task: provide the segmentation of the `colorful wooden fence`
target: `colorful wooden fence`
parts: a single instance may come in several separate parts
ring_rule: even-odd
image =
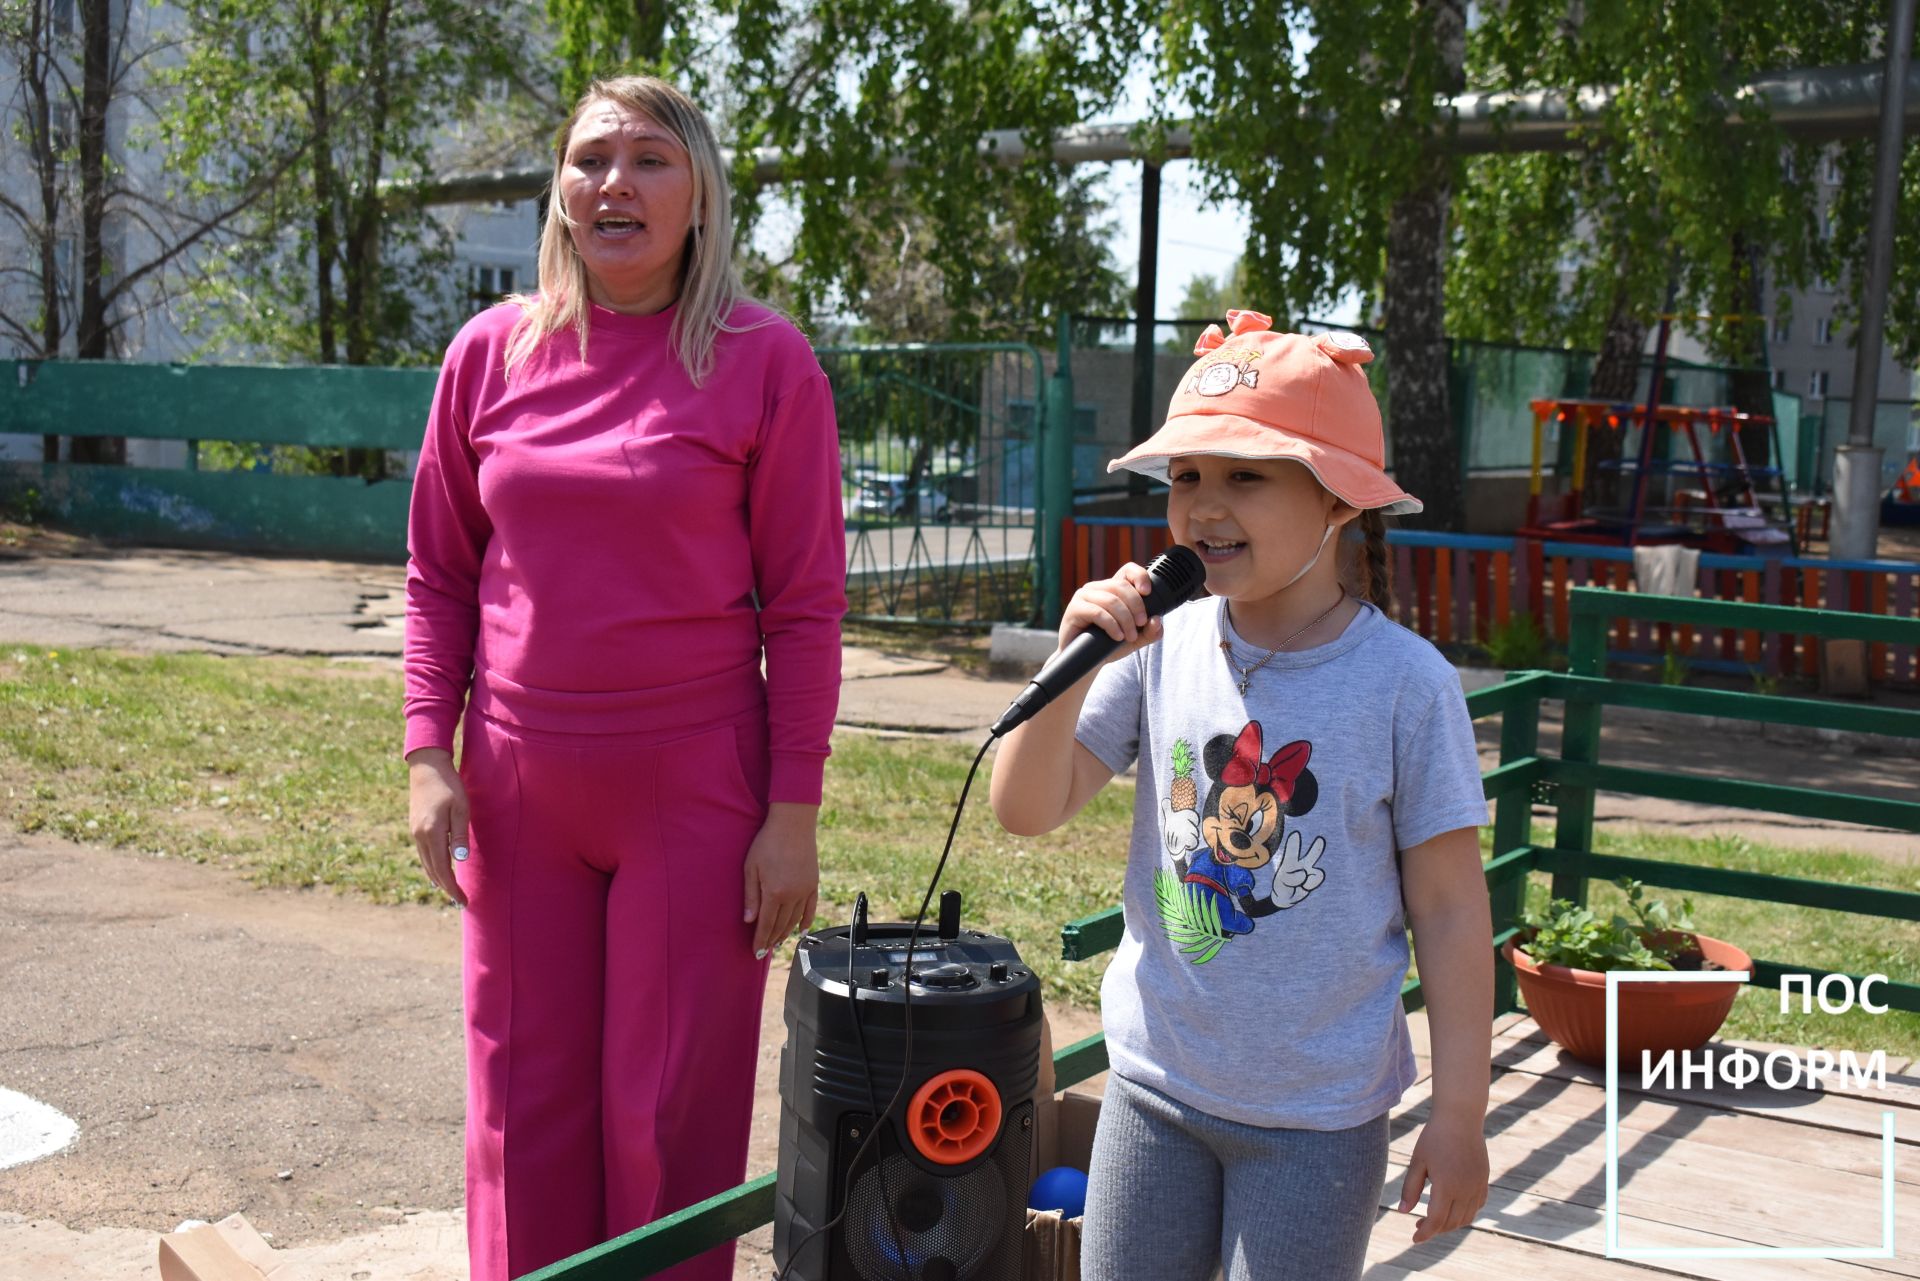
[[[1443,647],[1483,644],[1522,615],[1535,619],[1547,641],[1563,647],[1569,642],[1569,591],[1582,586],[1630,590],[1634,582],[1630,549],[1493,536],[1397,531],[1388,533],[1393,563],[1395,619]],[[1920,564],[1894,561],[1843,561],[1701,554],[1695,593],[1701,599],[1809,607],[1895,617],[1920,617]],[[1699,668],[1785,677],[1817,677],[1820,652],[1816,638],[1622,619],[1613,624],[1611,655],[1627,661],[1659,662],[1670,651]],[[1144,563],[1172,541],[1164,523],[1144,518],[1082,518],[1065,522],[1065,595],[1089,579],[1104,577],[1129,560]],[[1875,643],[1869,647],[1869,676],[1878,683],[1920,684],[1920,646]]]

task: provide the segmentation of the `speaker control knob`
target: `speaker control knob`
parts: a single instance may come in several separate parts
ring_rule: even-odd
[[[931,989],[963,989],[975,986],[978,982],[967,966],[956,963],[947,963],[912,972],[910,978],[913,983]]]
[[[989,970],[989,980],[1000,984],[1009,980],[1009,966],[1003,962],[993,962]]]
[[[870,985],[875,988],[886,988],[890,981],[890,972],[887,968],[881,967],[872,970],[870,974]]]

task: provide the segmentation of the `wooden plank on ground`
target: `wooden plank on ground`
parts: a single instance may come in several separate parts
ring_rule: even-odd
[[[1460,1238],[1504,1238],[1508,1245],[1528,1243],[1551,1250],[1540,1276],[1556,1281],[1566,1278],[1638,1281],[1651,1275],[1687,1277],[1713,1281],[1871,1281],[1876,1271],[1863,1265],[1889,1262],[1837,1260],[1698,1259],[1645,1261],[1605,1258],[1604,1215],[1600,1209],[1496,1186],[1471,1229],[1426,1243],[1423,1249]],[[1747,1242],[1709,1230],[1679,1229],[1660,1221],[1641,1218],[1622,1209],[1618,1239],[1624,1248],[1705,1248],[1739,1246]],[[1389,1211],[1376,1223],[1367,1258],[1374,1260],[1383,1246],[1408,1242],[1411,1230],[1409,1217]],[[1395,1204],[1406,1167],[1405,1160],[1392,1156],[1380,1199],[1383,1207]],[[1542,1257],[1514,1252],[1515,1266],[1501,1281],[1513,1281],[1528,1260]],[[1485,1247],[1496,1258],[1500,1245]]]
[[[1678,1135],[1623,1134],[1620,1174],[1622,1216],[1640,1224],[1665,1226],[1681,1245],[1745,1244],[1759,1247],[1845,1248],[1874,1244],[1882,1237],[1880,1177],[1807,1169],[1791,1160],[1725,1150]],[[1494,1186],[1504,1192],[1520,1192],[1603,1214],[1605,1194],[1605,1145],[1599,1119],[1570,1125],[1547,1116],[1529,1116],[1493,1136],[1489,1146]],[[1873,1260],[1876,1269],[1898,1276],[1920,1276],[1920,1260]],[[1920,1190],[1907,1183],[1895,1188],[1906,1220],[1920,1207]],[[1402,1160],[1410,1155],[1411,1139],[1403,1137],[1393,1154]],[[1622,1240],[1631,1244],[1668,1244],[1629,1235],[1623,1225]],[[1748,1118],[1748,1124],[1788,1129],[1792,1126]]]
[[[1678,1134],[1623,1134],[1620,1175],[1621,1242],[1631,1245],[1825,1247],[1841,1248],[1876,1243],[1881,1234],[1879,1178],[1806,1168],[1786,1159],[1727,1151]],[[1585,1212],[1598,1227],[1605,1205],[1605,1147],[1598,1108],[1591,1120],[1569,1124],[1555,1117],[1526,1115],[1491,1136],[1489,1147],[1495,1205],[1502,1196],[1524,1194]],[[1907,1277],[1920,1275],[1920,1261],[1873,1260],[1876,1269]],[[1908,1184],[1895,1190],[1906,1219],[1920,1206],[1920,1190]],[[1404,1162],[1411,1156],[1411,1134],[1394,1141],[1393,1159]],[[1790,1125],[1745,1118],[1750,1125],[1792,1130]],[[1737,1270],[1730,1273],[1706,1272],[1698,1275],[1745,1277]],[[1803,1271],[1792,1275],[1838,1275]]]
[[[1450,1233],[1413,1246],[1410,1241],[1414,1222],[1413,1217],[1385,1210],[1376,1223],[1367,1253],[1366,1281],[1394,1281],[1415,1276],[1453,1281],[1511,1281],[1520,1276],[1550,1277],[1555,1281],[1648,1281],[1670,1273],[1625,1260],[1611,1260],[1550,1242],[1512,1236],[1482,1228]],[[1392,1168],[1394,1196],[1405,1166]]]

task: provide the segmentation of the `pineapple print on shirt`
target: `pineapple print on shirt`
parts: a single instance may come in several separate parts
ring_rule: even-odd
[[[1173,774],[1173,781],[1168,796],[1161,801],[1161,828],[1169,857],[1179,864],[1201,845],[1197,787],[1193,777],[1195,761],[1192,745],[1184,738],[1176,740],[1170,752]]]

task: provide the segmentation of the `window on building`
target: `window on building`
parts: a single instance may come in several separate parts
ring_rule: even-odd
[[[492,302],[514,291],[516,275],[514,268],[485,264],[473,264],[470,268],[470,290],[476,300]]]
[[[59,237],[55,244],[55,262],[56,288],[62,289],[67,297],[76,297],[79,292],[76,270],[78,262],[75,240],[71,237]]]
[[[1816,329],[1815,344],[1820,345],[1830,345],[1832,341],[1833,322],[1831,317],[1821,317],[1816,322]]]
[[[1772,389],[1778,391],[1785,391],[1788,384],[1788,372],[1784,369],[1776,368],[1771,370],[1770,381]]]
[[[1837,185],[1840,181],[1840,166],[1837,154],[1830,152],[1825,155],[1822,164],[1822,180],[1829,185]]]
[[[1784,315],[1774,318],[1771,335],[1771,341],[1778,343],[1785,343],[1791,340],[1791,323],[1789,318]]]
[[[1835,287],[1831,279],[1824,275],[1815,278],[1815,288],[1819,291],[1825,293],[1831,293],[1835,292]]]
[[[1809,377],[1808,394],[1810,399],[1825,399],[1828,393],[1829,379],[1828,371],[1820,370],[1811,372]]]

